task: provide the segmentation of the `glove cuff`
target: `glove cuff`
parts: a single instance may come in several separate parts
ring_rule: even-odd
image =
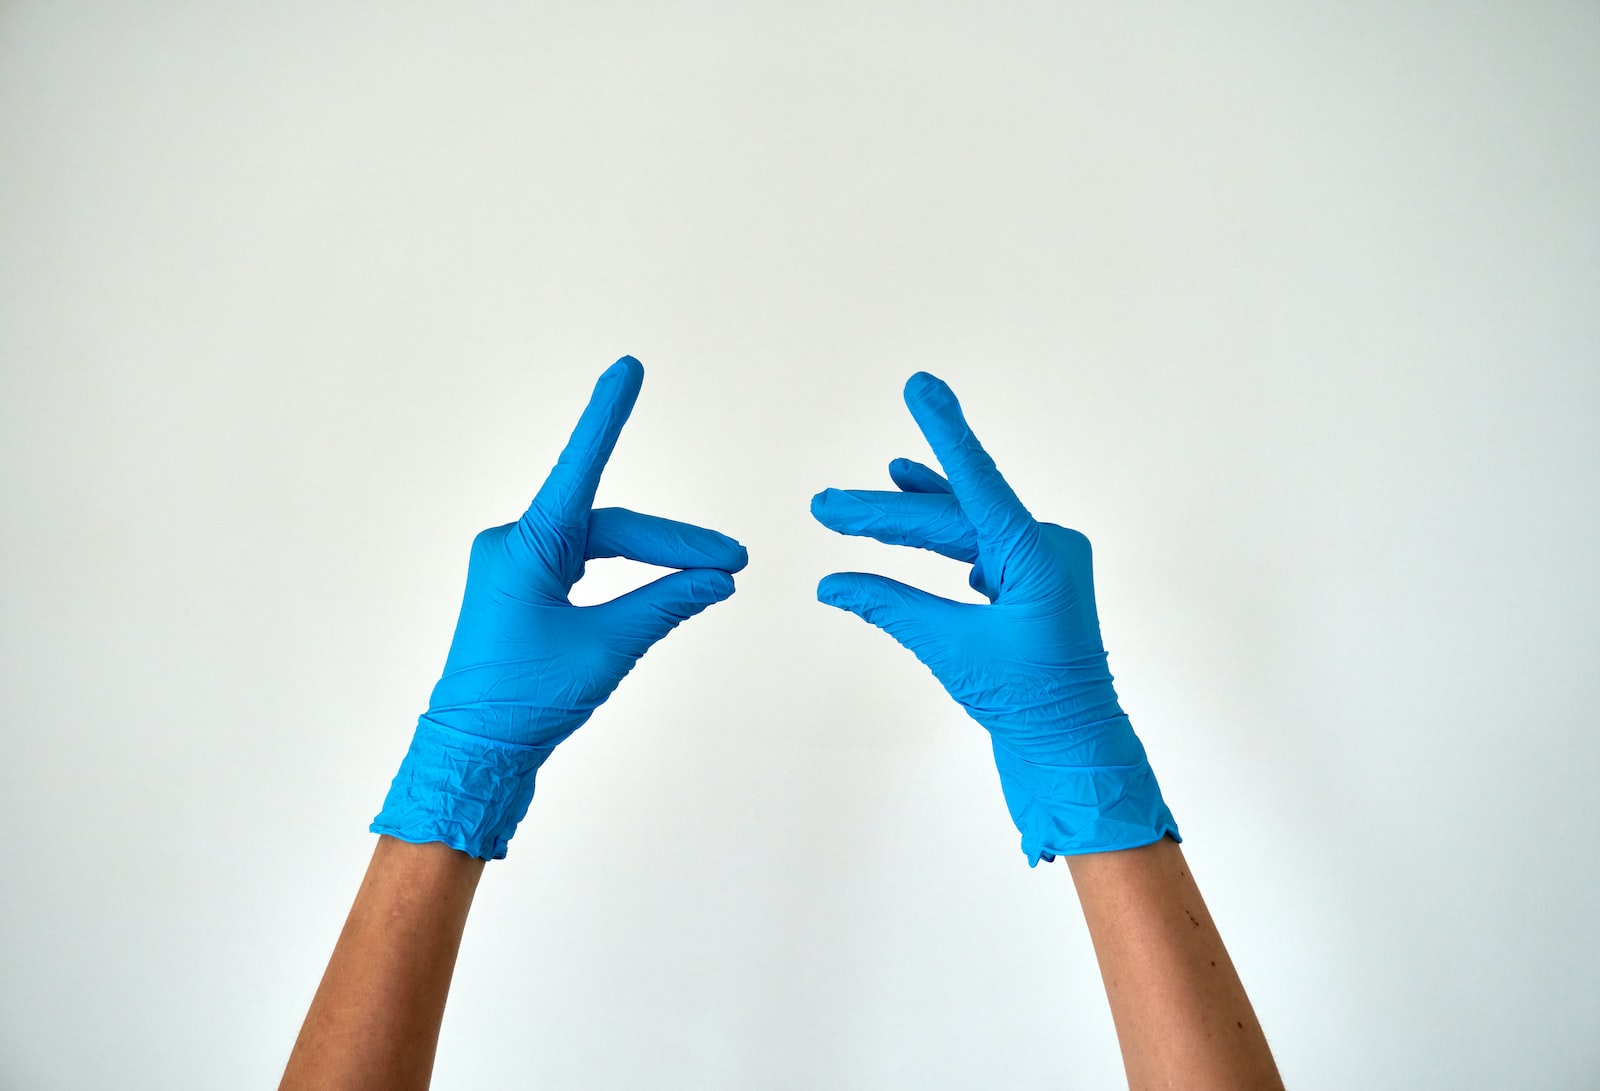
[[[1136,763],[1122,766],[1062,767],[1034,764],[996,743],[993,748],[1008,808],[1022,836],[1021,845],[1031,867],[1060,855],[1078,855],[1132,848],[1154,843],[1169,834],[1175,841],[1182,841],[1177,825],[1163,799],[1152,768],[1144,757]]]
[[[536,772],[551,750],[488,739],[443,727],[425,715],[420,719],[409,749],[393,781],[381,811],[374,819],[369,830],[414,843],[441,842],[480,859],[503,859],[507,853],[507,844],[529,807],[534,793]]]

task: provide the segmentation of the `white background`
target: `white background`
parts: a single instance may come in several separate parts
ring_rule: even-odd
[[[600,370],[625,351],[645,361],[645,390],[602,486],[601,500],[721,527],[751,548],[738,593],[661,644],[544,770],[529,819],[480,887],[441,1038],[439,1088],[1100,1088],[1121,1082],[1114,1032],[1065,866],[1025,867],[982,736],[912,657],[861,621],[812,601],[820,574],[855,566],[967,595],[957,564],[827,534],[806,513],[820,487],[884,487],[890,457],[928,457],[898,393],[915,369],[943,376],[1030,508],[1093,538],[1110,663],[1287,1079],[1294,1088],[1584,1088],[1600,1083],[1600,943],[1595,939],[1600,457],[1600,12],[1594,5],[570,4],[76,5],[0,4],[0,563],[0,876],[0,1086],[25,1089],[270,1087],[277,1078],[373,844],[367,832],[445,655],[474,532],[517,516],[553,459]],[[645,577],[613,562],[579,591],[591,603]]]

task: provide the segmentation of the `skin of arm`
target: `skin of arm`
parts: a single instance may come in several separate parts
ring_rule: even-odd
[[[467,917],[485,862],[439,843],[412,844],[383,835],[377,847],[302,1028],[279,1088],[284,1089],[426,1089],[430,1080],[444,1007]]]
[[[1168,837],[1144,847],[1066,857],[1097,955],[1119,1040],[1130,1089],[1270,1089],[1283,1087],[1262,1029],[1179,846]]]

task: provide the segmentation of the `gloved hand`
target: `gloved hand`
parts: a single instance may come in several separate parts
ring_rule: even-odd
[[[924,548],[972,565],[970,584],[992,604],[957,603],[877,575],[835,572],[820,581],[817,598],[879,626],[916,655],[972,717],[988,730],[1005,798],[1031,866],[1054,857],[1136,847],[1179,834],[1139,740],[1118,703],[1099,630],[1088,539],[1076,531],[1034,520],[973,435],[949,386],[929,374],[916,373],[905,386],[905,402],[949,478],[906,458],[892,461],[889,473],[902,492],[826,490],[813,497],[811,511],[820,522],[838,532]]]
[[[716,531],[617,508],[591,509],[598,481],[640,391],[644,370],[633,357],[623,357],[604,373],[557,464],[520,520],[481,532],[472,544],[465,595],[445,668],[372,831],[414,842],[440,841],[482,859],[504,858],[508,841],[532,800],[536,772],[554,748],[588,719],[647,650],[681,622],[733,594],[732,575],[748,563],[744,546]],[[601,605],[576,608],[566,597],[590,558],[622,557],[681,570]]]

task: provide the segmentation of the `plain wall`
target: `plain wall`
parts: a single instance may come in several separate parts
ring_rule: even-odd
[[[1091,5],[1078,3],[81,5],[0,4],[0,506],[5,522],[0,600],[0,1087],[262,1088],[275,1084],[373,844],[367,831],[444,659],[474,532],[517,516],[553,460],[599,371],[625,351],[645,362],[645,390],[604,480],[600,500],[721,527],[751,549],[736,595],[660,644],[548,766],[507,861],[489,866],[463,947],[436,1067],[438,1088],[1102,1088],[1122,1081],[1114,1030],[1065,866],[1025,867],[982,735],[910,655],[861,621],[813,602],[819,575],[862,567],[967,597],[960,565],[827,533],[806,512],[821,487],[885,487],[892,456],[929,457],[899,397],[913,370],[943,376],[1029,507],[1092,537],[1110,665],[1186,836],[1186,851],[1294,1088],[1571,1088],[1600,1086],[1600,948],[1594,925],[1600,575],[1600,10],[1592,4]],[[578,601],[596,602],[648,573],[597,564]]]

